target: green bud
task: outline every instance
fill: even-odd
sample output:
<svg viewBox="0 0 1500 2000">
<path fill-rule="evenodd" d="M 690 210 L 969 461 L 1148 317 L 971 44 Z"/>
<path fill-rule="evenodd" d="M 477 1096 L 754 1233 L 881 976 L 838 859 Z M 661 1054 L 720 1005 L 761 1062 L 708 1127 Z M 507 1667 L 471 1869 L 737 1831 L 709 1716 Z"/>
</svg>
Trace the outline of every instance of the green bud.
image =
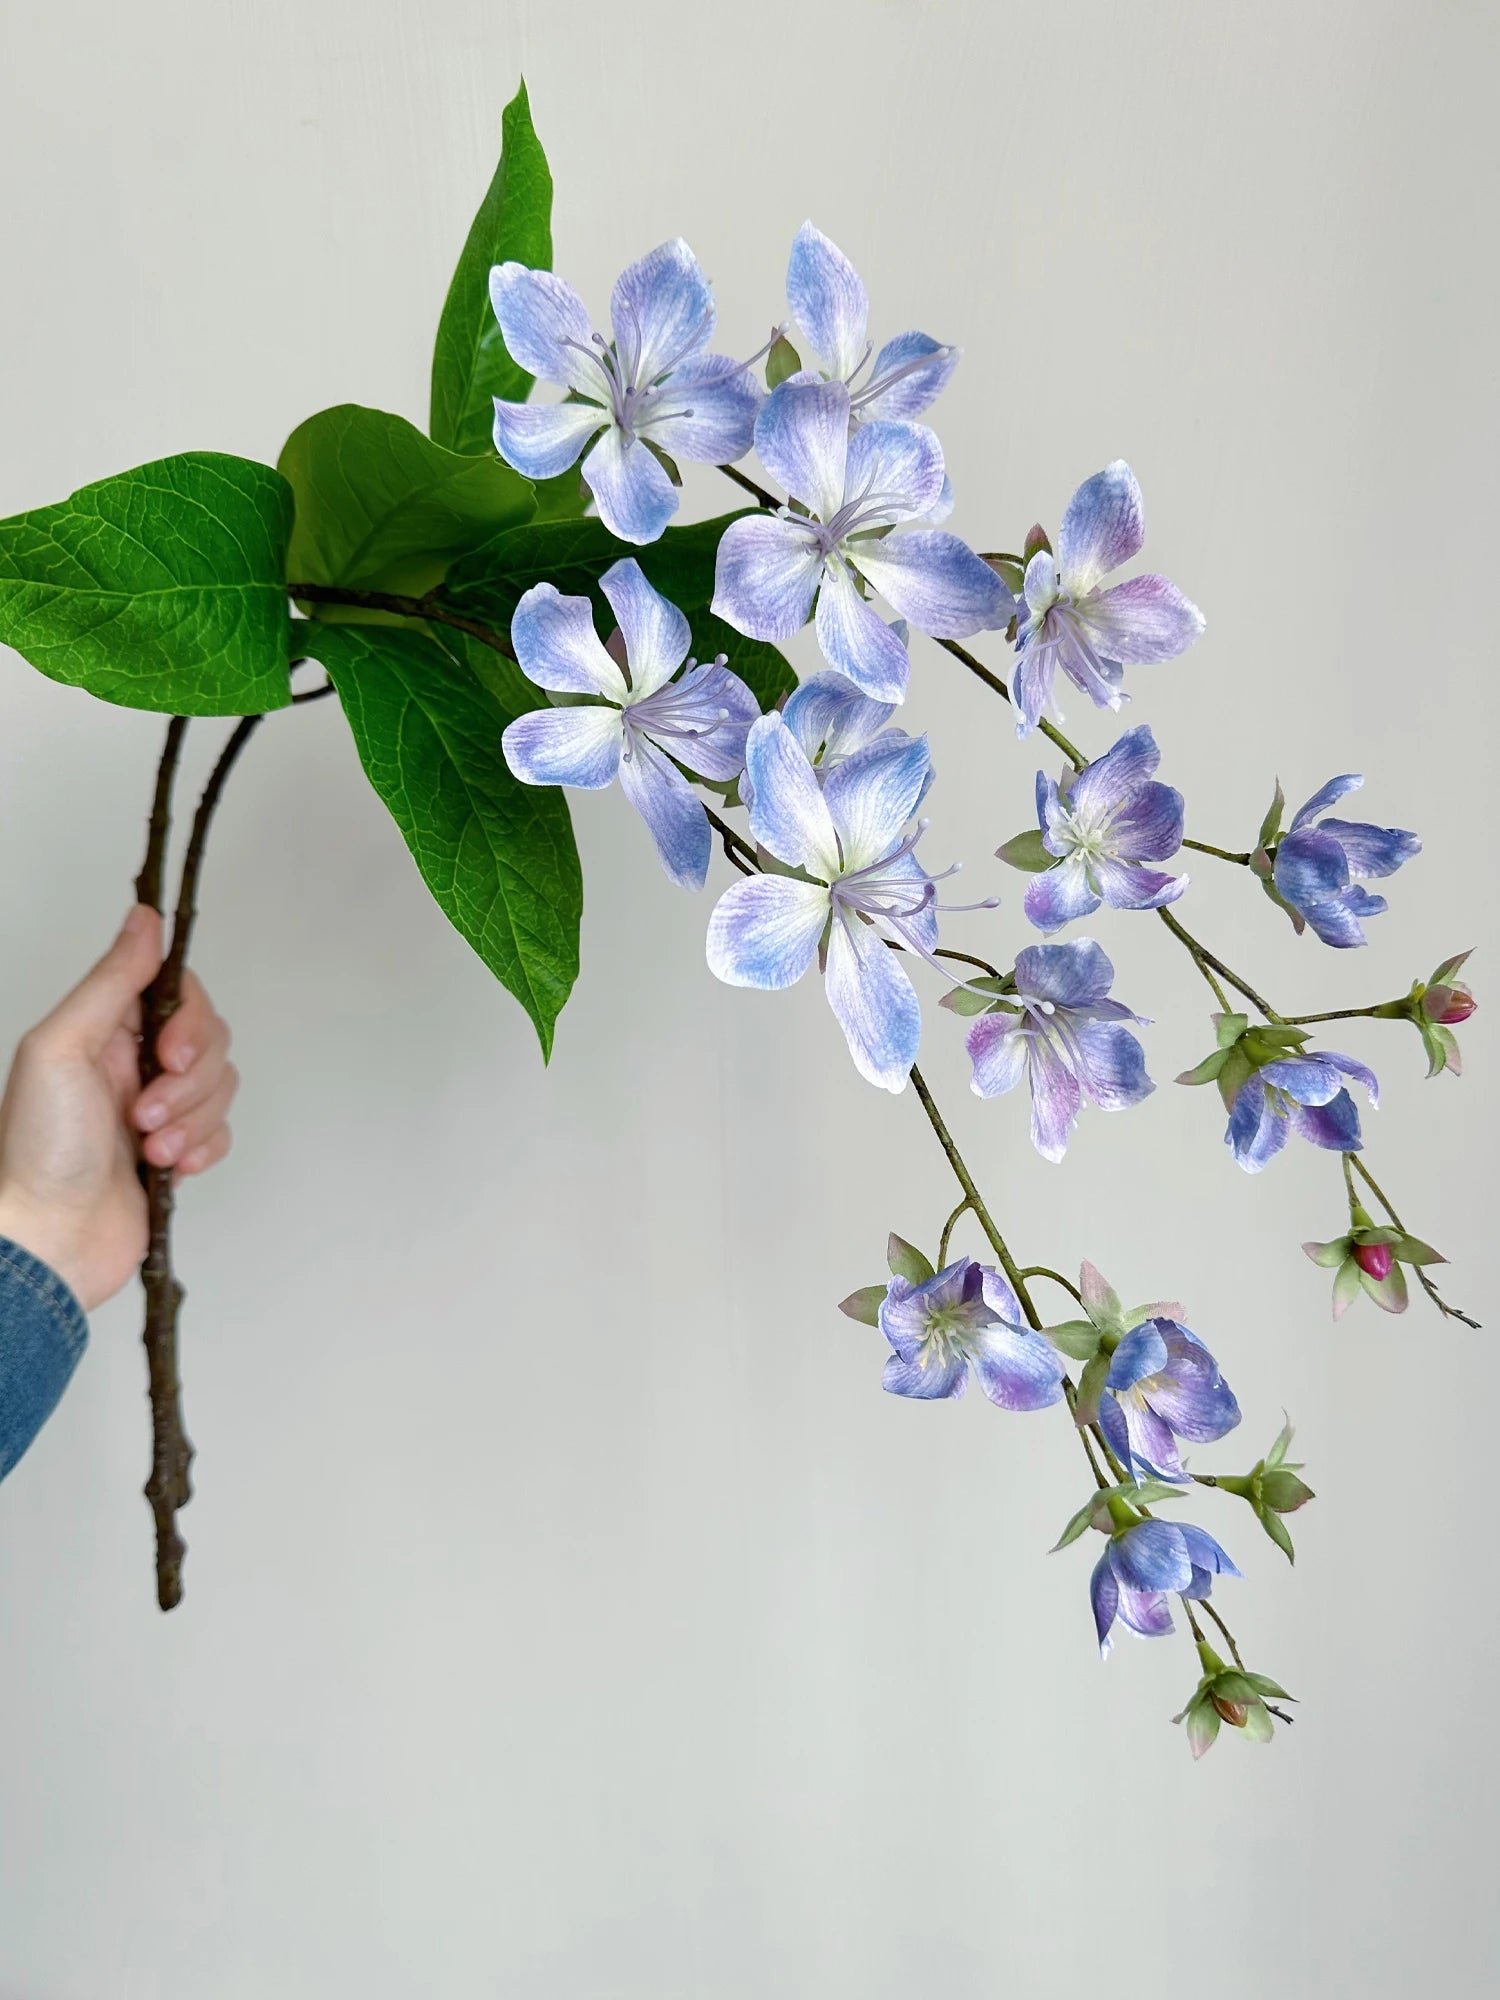
<svg viewBox="0 0 1500 2000">
<path fill-rule="evenodd" d="M 1037 523 L 1028 532 L 1023 547 L 1023 563 L 1029 563 L 1033 556 L 1041 551 L 1051 552 L 1051 544 L 1045 530 Z"/>
<path fill-rule="evenodd" d="M 1315 1497 L 1313 1490 L 1288 1467 L 1266 1468 L 1261 1477 L 1260 1484 L 1264 1505 L 1279 1515 L 1295 1511 Z"/>
</svg>

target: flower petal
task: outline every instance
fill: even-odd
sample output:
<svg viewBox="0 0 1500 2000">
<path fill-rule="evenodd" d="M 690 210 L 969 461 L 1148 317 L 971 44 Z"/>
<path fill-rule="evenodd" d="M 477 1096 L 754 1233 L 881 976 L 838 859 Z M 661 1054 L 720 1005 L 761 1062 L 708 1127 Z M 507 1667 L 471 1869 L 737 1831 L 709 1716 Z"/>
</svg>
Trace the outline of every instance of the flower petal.
<svg viewBox="0 0 1500 2000">
<path fill-rule="evenodd" d="M 1167 1596 L 1160 1592 L 1138 1592 L 1122 1587 L 1120 1591 L 1119 1614 L 1121 1622 L 1141 1636 L 1150 1638 L 1170 1636 L 1174 1629 Z"/>
<path fill-rule="evenodd" d="M 1235 1097 L 1225 1135 L 1237 1164 L 1248 1172 L 1260 1172 L 1284 1146 L 1288 1135 L 1288 1119 L 1285 1106 L 1266 1089 L 1261 1073 L 1249 1077 Z"/>
<path fill-rule="evenodd" d="M 1362 1150 L 1362 1137 L 1357 1107 L 1347 1091 L 1341 1090 L 1325 1104 L 1306 1106 L 1294 1102 L 1289 1111 L 1290 1122 L 1301 1138 L 1323 1149 L 1347 1152 Z"/>
<path fill-rule="evenodd" d="M 929 1304 L 926 1289 L 899 1275 L 892 1275 L 886 1289 L 886 1295 L 878 1310 L 878 1324 L 896 1354 L 904 1359 L 913 1360 L 931 1331 Z"/>
<path fill-rule="evenodd" d="M 809 219 L 799 228 L 790 256 L 786 287 L 789 307 L 817 357 L 832 377 L 846 381 L 861 361 L 864 352 L 868 314 L 868 297 L 865 287 L 847 257 Z"/>
<path fill-rule="evenodd" d="M 1090 938 L 1063 943 L 1025 946 L 1017 955 L 1013 972 L 1018 993 L 1069 1007 L 1088 1006 L 1105 998 L 1114 977 L 1113 965 L 1101 946 Z"/>
<path fill-rule="evenodd" d="M 689 462 L 722 464 L 735 461 L 750 450 L 756 419 L 766 395 L 747 368 L 730 356 L 699 353 L 675 368 L 659 393 L 660 416 L 650 409 L 638 429 L 674 458 Z"/>
<path fill-rule="evenodd" d="M 829 774 L 822 793 L 841 845 L 844 874 L 867 867 L 885 857 L 896 846 L 925 789 L 931 768 L 926 737 L 910 738 L 898 732 L 887 732 L 887 736 L 845 760 Z"/>
<path fill-rule="evenodd" d="M 1361 774 L 1348 773 L 1330 779 L 1296 812 L 1288 832 L 1296 832 L 1344 796 L 1363 787 L 1364 780 Z"/>
<path fill-rule="evenodd" d="M 832 882 L 840 866 L 834 826 L 824 796 L 805 756 L 778 713 L 772 712 L 751 726 L 746 747 L 746 765 L 754 795 L 749 821 L 755 838 L 787 865 L 802 866 Z"/>
<path fill-rule="evenodd" d="M 877 420 L 863 423 L 848 442 L 844 490 L 849 495 L 868 495 L 860 519 L 895 521 L 922 514 L 938 502 L 945 478 L 943 454 L 935 432 L 919 424 Z M 884 497 L 891 503 L 876 509 L 873 505 Z"/>
<path fill-rule="evenodd" d="M 643 388 L 708 344 L 717 323 L 712 293 L 698 260 L 681 237 L 665 242 L 622 272 L 612 289 L 610 310 L 617 351 L 628 385 Z"/>
<path fill-rule="evenodd" d="M 1260 1074 L 1266 1083 L 1302 1105 L 1320 1105 L 1329 1101 L 1340 1088 L 1340 1076 L 1336 1067 L 1327 1063 L 1320 1054 L 1280 1058 L 1262 1067 Z"/>
<path fill-rule="evenodd" d="M 1183 1540 L 1193 1567 L 1214 1573 L 1238 1577 L 1242 1575 L 1232 1560 L 1212 1536 L 1191 1523 L 1174 1523 Z"/>
<path fill-rule="evenodd" d="M 1029 1071 L 1031 1094 L 1031 1136 L 1033 1145 L 1041 1156 L 1055 1163 L 1062 1161 L 1083 1098 L 1079 1081 L 1048 1044 L 1036 1037 L 1031 1044 Z"/>
<path fill-rule="evenodd" d="M 1112 908 L 1123 910 L 1149 910 L 1159 908 L 1180 898 L 1189 885 L 1189 875 L 1172 876 L 1136 865 L 1100 856 L 1094 862 L 1094 873 L 1104 902 Z"/>
<path fill-rule="evenodd" d="M 725 531 L 718 544 L 712 611 L 741 633 L 763 640 L 782 641 L 792 637 L 809 620 L 824 563 L 815 535 L 790 521 L 764 513 L 735 519 Z"/>
<path fill-rule="evenodd" d="M 704 887 L 713 840 L 703 803 L 679 771 L 654 744 L 627 724 L 627 748 L 618 768 L 623 792 L 650 830 L 665 872 L 677 885 L 694 890 Z"/>
<path fill-rule="evenodd" d="M 1119 809 L 1153 777 L 1160 761 L 1160 753 L 1149 725 L 1140 725 L 1120 735 L 1112 747 L 1071 780 L 1070 797 L 1074 812 L 1100 818 Z"/>
<path fill-rule="evenodd" d="M 1129 1446 L 1127 1462 L 1137 1471 L 1174 1483 L 1182 1482 L 1185 1477 L 1173 1435 L 1168 1425 L 1151 1407 L 1129 1402 L 1122 1408 Z"/>
<path fill-rule="evenodd" d="M 610 420 L 608 412 L 592 402 L 517 405 L 497 398 L 494 402 L 495 417 L 493 435 L 497 453 L 526 478 L 536 480 L 554 477 L 575 463 L 589 439 Z"/>
<path fill-rule="evenodd" d="M 773 478 L 824 522 L 831 520 L 844 501 L 849 425 L 849 393 L 842 383 L 789 380 L 779 385 L 762 407 L 755 425 L 754 444 L 760 459 Z"/>
<path fill-rule="evenodd" d="M 632 704 L 642 701 L 668 681 L 686 657 L 692 640 L 688 620 L 680 610 L 652 586 L 633 557 L 615 562 L 600 578 L 600 586 L 613 611 L 624 640 L 630 675 L 630 697 Z"/>
<path fill-rule="evenodd" d="M 549 271 L 532 269 L 513 261 L 492 268 L 489 281 L 490 299 L 509 356 L 532 376 L 566 385 L 596 399 L 607 400 L 603 373 L 591 350 L 591 320 L 577 291 Z"/>
<path fill-rule="evenodd" d="M 1031 1039 L 1022 1030 L 1021 1017 L 1001 1011 L 980 1015 L 967 1032 L 965 1045 L 972 1062 L 972 1090 L 981 1098 L 990 1098 L 1013 1089 L 1025 1076 Z"/>
<path fill-rule="evenodd" d="M 1215 1366 L 1209 1372 L 1173 1374 L 1170 1362 L 1167 1371 L 1147 1392 L 1151 1406 L 1168 1423 L 1175 1434 L 1191 1442 L 1212 1442 L 1222 1437 L 1239 1424 L 1241 1416 L 1237 1400 Z"/>
<path fill-rule="evenodd" d="M 602 695 L 614 703 L 623 704 L 628 692 L 623 675 L 597 637 L 588 598 L 561 595 L 551 583 L 538 583 L 523 593 L 512 616 L 510 638 L 521 671 L 536 685 L 553 691 Z"/>
<path fill-rule="evenodd" d="M 1110 1647 L 1109 1634 L 1118 1612 L 1120 1593 L 1110 1558 L 1110 1550 L 1106 1548 L 1093 1569 L 1090 1579 L 1090 1598 L 1101 1655 L 1106 1657 Z"/>
<path fill-rule="evenodd" d="M 836 907 L 827 948 L 825 984 L 830 1006 L 843 1029 L 857 1069 L 872 1084 L 896 1093 L 903 1089 L 918 1052 L 921 1020 L 918 998 L 897 957 L 874 928 Z"/>
<path fill-rule="evenodd" d="M 1280 895 L 1300 910 L 1335 897 L 1350 881 L 1349 867 L 1344 849 L 1337 839 L 1322 830 L 1309 827 L 1286 835 L 1277 846 L 1272 879 Z"/>
<path fill-rule="evenodd" d="M 1091 590 L 1103 576 L 1138 553 L 1145 537 L 1142 492 L 1129 465 L 1117 460 L 1080 486 L 1068 504 L 1058 538 L 1057 555 L 1063 586 L 1075 597 Z"/>
<path fill-rule="evenodd" d="M 582 705 L 531 711 L 511 722 L 502 733 L 502 749 L 511 771 L 521 782 L 534 785 L 554 784 L 600 790 L 614 781 L 620 763 L 623 735 L 621 711 L 609 706 Z"/>
<path fill-rule="evenodd" d="M 1002 1326 L 983 1329 L 969 1338 L 971 1357 L 981 1389 L 992 1403 L 1009 1410 L 1026 1411 L 1048 1407 L 1062 1399 L 1063 1362 L 1047 1340 L 1036 1332 Z"/>
<path fill-rule="evenodd" d="M 1144 1378 L 1157 1374 L 1168 1362 L 1168 1350 L 1165 1338 L 1154 1321 L 1146 1321 L 1130 1330 L 1119 1343 L 1112 1356 L 1106 1382 L 1106 1387 L 1117 1393 L 1129 1389 Z"/>
<path fill-rule="evenodd" d="M 1011 688 L 1017 711 L 1016 735 L 1023 738 L 1034 730 L 1041 716 L 1051 701 L 1056 664 L 1056 648 L 1045 645 L 1026 645 L 1019 653 Z"/>
<path fill-rule="evenodd" d="M 1133 1526 L 1110 1542 L 1109 1550 L 1116 1577 L 1123 1587 L 1144 1593 L 1181 1590 L 1191 1581 L 1192 1564 L 1184 1538 L 1177 1524 L 1151 1518 Z"/>
<path fill-rule="evenodd" d="M 907 651 L 899 638 L 858 591 L 848 566 L 836 554 L 825 563 L 816 613 L 817 638 L 825 659 L 861 691 L 877 701 L 899 703 L 904 699 L 909 671 Z"/>
<path fill-rule="evenodd" d="M 1384 829 L 1365 823 L 1351 823 L 1335 818 L 1322 820 L 1319 831 L 1335 838 L 1343 848 L 1351 874 L 1358 877 L 1382 878 L 1392 874 L 1421 851 L 1421 840 L 1415 833 L 1397 829 Z"/>
<path fill-rule="evenodd" d="M 602 522 L 618 538 L 643 546 L 657 540 L 678 509 L 678 494 L 668 474 L 645 443 L 612 426 L 603 432 L 582 463 L 582 474 L 593 495 Z"/>
<path fill-rule="evenodd" d="M 981 1290 L 984 1304 L 1011 1327 L 1022 1328 L 1025 1324 L 1024 1315 L 1017 1296 L 1005 1275 L 994 1267 L 982 1266 L 981 1271 Z"/>
<path fill-rule="evenodd" d="M 1138 861 L 1165 860 L 1181 846 L 1184 822 L 1184 803 L 1181 793 L 1171 786 L 1147 782 L 1115 819 L 1111 831 L 1112 852 L 1120 859 Z"/>
<path fill-rule="evenodd" d="M 1374 911 L 1356 910 L 1349 901 L 1352 891 L 1347 889 L 1337 897 L 1327 900 L 1311 901 L 1297 907 L 1301 915 L 1317 937 L 1330 947 L 1344 949 L 1362 947 L 1368 942 L 1359 919 L 1361 914 L 1381 914 L 1386 907 L 1384 899 L 1372 899 L 1380 906 Z"/>
<path fill-rule="evenodd" d="M 1124 665 L 1160 663 L 1178 656 L 1200 636 L 1207 622 L 1197 607 L 1167 578 L 1148 573 L 1091 595 L 1078 608 L 1080 620 L 1099 653 Z"/>
<path fill-rule="evenodd" d="M 1014 599 L 1001 578 L 956 536 L 938 529 L 910 529 L 870 541 L 858 540 L 844 545 L 844 552 L 898 613 L 918 629 L 935 637 L 962 638 L 982 630 L 1003 628 L 1014 613 Z"/>
<path fill-rule="evenodd" d="M 923 332 L 912 330 L 893 337 L 879 350 L 866 387 L 854 395 L 855 413 L 861 417 L 910 421 L 931 405 L 946 384 L 961 357 L 958 347 L 941 345 Z"/>
<path fill-rule="evenodd" d="M 909 1361 L 894 1353 L 884 1364 L 883 1387 L 887 1392 L 915 1399 L 930 1400 L 962 1396 L 967 1385 L 967 1365 L 962 1355 L 950 1349 L 944 1354 L 934 1343 L 928 1343 Z"/>
<path fill-rule="evenodd" d="M 1028 882 L 1023 895 L 1023 909 L 1029 921 L 1043 932 L 1052 932 L 1077 919 L 1097 911 L 1102 900 L 1092 885 L 1087 864 L 1081 854 L 1074 854 L 1054 868 L 1033 876 Z"/>
<path fill-rule="evenodd" d="M 1334 1051 L 1322 1051 L 1320 1059 L 1342 1075 L 1360 1083 L 1368 1093 L 1372 1106 L 1379 1107 L 1379 1088 L 1377 1076 L 1365 1064 Z"/>
<path fill-rule="evenodd" d="M 723 893 L 711 914 L 707 937 L 707 960 L 710 970 L 726 984 L 778 991 L 799 981 L 813 961 L 830 909 L 827 891 L 818 886 L 777 875 L 744 877 Z"/>
<path fill-rule="evenodd" d="M 876 701 L 860 692 L 842 673 L 820 672 L 801 682 L 789 697 L 782 712 L 785 723 L 799 742 L 810 762 L 825 769 L 874 741 L 895 713 L 897 704 Z"/>
</svg>

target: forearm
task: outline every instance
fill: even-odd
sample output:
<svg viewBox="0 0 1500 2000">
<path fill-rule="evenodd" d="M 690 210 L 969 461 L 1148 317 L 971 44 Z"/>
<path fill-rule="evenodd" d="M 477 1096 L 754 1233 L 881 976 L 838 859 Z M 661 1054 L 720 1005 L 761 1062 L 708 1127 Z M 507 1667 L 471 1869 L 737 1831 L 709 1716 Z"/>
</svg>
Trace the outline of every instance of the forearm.
<svg viewBox="0 0 1500 2000">
<path fill-rule="evenodd" d="M 9 1473 L 57 1404 L 87 1343 L 87 1324 L 81 1307 L 64 1280 L 45 1262 L 8 1236 L 0 1233 L 0 1480 Z"/>
</svg>

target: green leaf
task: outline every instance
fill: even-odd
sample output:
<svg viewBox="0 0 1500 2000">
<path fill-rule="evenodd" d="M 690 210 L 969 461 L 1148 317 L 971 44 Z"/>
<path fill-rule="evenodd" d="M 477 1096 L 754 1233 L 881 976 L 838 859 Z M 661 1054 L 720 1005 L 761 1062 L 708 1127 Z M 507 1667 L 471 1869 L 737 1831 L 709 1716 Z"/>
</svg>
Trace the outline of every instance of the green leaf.
<svg viewBox="0 0 1500 2000">
<path fill-rule="evenodd" d="M 0 521 L 0 642 L 12 646 L 43 674 L 125 707 L 194 715 L 241 715 L 277 708 L 289 703 L 289 629 L 284 557 L 292 522 L 292 495 L 276 471 L 256 462 L 216 453 L 192 453 L 150 463 L 82 488 L 65 501 Z"/>
<path fill-rule="evenodd" d="M 1082 1362 L 1089 1362 L 1099 1350 L 1101 1331 L 1093 1322 L 1086 1320 L 1075 1320 L 1044 1329 L 1046 1336 L 1058 1350 L 1070 1358 Z"/>
<path fill-rule="evenodd" d="M 935 1268 L 925 1254 L 893 1231 L 888 1238 L 888 1266 L 893 1275 L 905 1278 L 914 1285 L 925 1283 L 935 1275 Z"/>
<path fill-rule="evenodd" d="M 420 632 L 371 627 L 309 625 L 305 643 L 335 683 L 368 778 L 390 811 L 439 907 L 533 1019 L 545 1057 L 550 1055 L 554 1024 L 577 975 L 582 883 L 566 802 L 559 788 L 523 786 L 512 776 L 501 752 L 501 732 L 513 715 L 466 666 Z"/>
<path fill-rule="evenodd" d="M 502 155 L 468 233 L 440 317 L 432 363 L 430 433 L 436 442 L 454 452 L 470 454 L 490 451 L 494 418 L 492 400 L 525 401 L 533 379 L 508 355 L 488 297 L 491 267 L 511 260 L 534 269 L 550 270 L 552 261 L 551 219 L 552 181 L 545 155 L 532 125 L 524 81 L 502 115 Z"/>
<path fill-rule="evenodd" d="M 797 351 L 784 334 L 780 334 L 773 343 L 767 355 L 765 373 L 768 390 L 773 390 L 792 375 L 799 372 L 803 365 Z"/>
<path fill-rule="evenodd" d="M 1091 1526 L 1098 1505 L 1097 1496 L 1091 1496 L 1089 1500 L 1071 1516 L 1050 1553 L 1056 1553 L 1076 1540 Z"/>
<path fill-rule="evenodd" d="M 1044 872 L 1058 865 L 1058 858 L 1045 849 L 1043 832 L 1038 827 L 1024 831 L 1013 837 L 997 850 L 997 857 L 1017 870 L 1033 873 Z"/>
<path fill-rule="evenodd" d="M 688 613 L 692 636 L 693 655 L 700 663 L 724 654 L 730 667 L 755 695 L 763 711 L 768 711 L 797 686 L 797 677 L 788 659 L 772 645 L 745 637 L 705 608 L 691 608 Z"/>
<path fill-rule="evenodd" d="M 838 1308 L 841 1312 L 860 1323 L 873 1327 L 879 1325 L 879 1310 L 887 1295 L 887 1286 L 882 1283 L 858 1289 L 840 1302 Z"/>
<path fill-rule="evenodd" d="M 535 507 L 531 484 L 494 456 L 462 457 L 431 442 L 405 419 L 349 403 L 323 411 L 297 427 L 283 448 L 278 467 L 293 489 L 297 509 L 287 559 L 290 580 L 421 596 L 438 584 L 452 561 L 506 529 L 528 521 Z M 371 622 L 370 611 L 327 606 L 318 613 L 333 622 Z"/>
</svg>

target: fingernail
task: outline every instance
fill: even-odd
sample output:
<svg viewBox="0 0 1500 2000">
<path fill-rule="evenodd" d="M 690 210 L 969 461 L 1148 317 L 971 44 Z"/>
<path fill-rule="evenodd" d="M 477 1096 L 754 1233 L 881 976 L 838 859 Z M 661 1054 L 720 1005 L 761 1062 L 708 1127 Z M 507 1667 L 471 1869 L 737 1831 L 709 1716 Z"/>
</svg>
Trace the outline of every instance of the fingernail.
<svg viewBox="0 0 1500 2000">
<path fill-rule="evenodd" d="M 185 1045 L 173 1054 L 170 1060 L 170 1068 L 179 1073 L 185 1073 L 197 1058 L 198 1051 L 191 1045 Z"/>
<path fill-rule="evenodd" d="M 167 1107 L 159 1101 L 145 1105 L 137 1112 L 137 1122 L 141 1129 L 148 1132 L 155 1130 L 166 1122 L 168 1115 Z"/>
</svg>

